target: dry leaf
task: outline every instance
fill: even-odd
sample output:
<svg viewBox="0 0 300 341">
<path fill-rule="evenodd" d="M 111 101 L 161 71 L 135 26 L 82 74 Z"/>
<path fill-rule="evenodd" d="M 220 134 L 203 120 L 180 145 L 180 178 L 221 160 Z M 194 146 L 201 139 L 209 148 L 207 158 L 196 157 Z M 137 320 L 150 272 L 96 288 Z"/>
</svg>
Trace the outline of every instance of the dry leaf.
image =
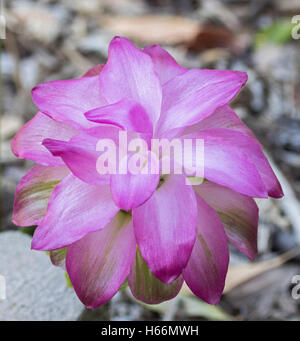
<svg viewBox="0 0 300 341">
<path fill-rule="evenodd" d="M 225 287 L 223 292 L 226 293 L 230 291 L 239 285 L 250 280 L 251 279 L 271 269 L 278 267 L 293 258 L 300 254 L 300 249 L 297 247 L 279 256 L 269 260 L 257 263 L 249 263 L 241 265 L 233 266 L 229 267 L 229 269 L 226 280 Z"/>
<path fill-rule="evenodd" d="M 299 0 L 286 0 L 284 1 L 280 0 L 276 0 L 276 2 L 275 4 L 279 11 L 285 13 L 293 14 L 294 15 L 299 14 L 300 8 L 300 4 Z"/>
<path fill-rule="evenodd" d="M 226 279 L 225 287 L 223 293 L 225 294 L 227 293 L 236 287 L 265 272 L 269 270 L 280 266 L 286 262 L 300 254 L 300 249 L 298 246 L 279 256 L 269 260 L 256 263 L 248 263 L 229 267 Z M 193 294 L 185 283 L 180 291 L 185 295 L 193 296 Z"/>
<path fill-rule="evenodd" d="M 218 48 L 226 48 L 234 50 L 235 48 L 235 37 L 234 33 L 225 27 L 221 27 L 209 25 L 204 25 L 201 29 L 194 40 L 189 44 L 189 49 L 192 51 L 201 51 L 209 49 Z"/>
<path fill-rule="evenodd" d="M 122 16 L 105 16 L 101 17 L 101 25 L 106 29 L 110 31 L 115 35 L 125 36 L 130 39 L 148 44 L 155 44 L 153 43 L 172 45 L 174 44 L 187 43 L 191 42 L 198 34 L 200 26 L 198 22 L 181 16 L 150 15 L 148 16 L 140 16 L 136 17 Z"/>
</svg>

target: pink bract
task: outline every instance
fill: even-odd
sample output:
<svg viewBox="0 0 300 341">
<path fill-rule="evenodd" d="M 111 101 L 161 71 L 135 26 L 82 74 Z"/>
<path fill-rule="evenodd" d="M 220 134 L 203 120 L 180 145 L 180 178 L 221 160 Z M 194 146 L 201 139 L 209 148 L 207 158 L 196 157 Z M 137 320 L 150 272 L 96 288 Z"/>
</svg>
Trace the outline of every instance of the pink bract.
<svg viewBox="0 0 300 341">
<path fill-rule="evenodd" d="M 257 253 L 257 237 L 258 209 L 253 198 L 281 197 L 283 194 L 279 183 L 262 151 L 261 146 L 253 134 L 228 105 L 247 81 L 247 73 L 228 70 L 189 70 L 177 64 L 171 55 L 159 46 L 150 46 L 140 50 L 125 38 L 117 37 L 110 42 L 107 64 L 97 66 L 78 79 L 53 81 L 37 85 L 32 91 L 32 98 L 39 111 L 17 134 L 12 143 L 12 149 L 16 156 L 36 161 L 37 165 L 28 172 L 17 187 L 12 221 L 19 226 L 37 225 L 32 242 L 32 249 L 50 251 L 53 262 L 66 268 L 77 295 L 86 306 L 96 308 L 113 297 L 127 278 L 133 296 L 147 303 L 158 303 L 176 296 L 185 280 L 194 295 L 211 304 L 217 304 L 223 291 L 229 260 L 228 241 L 253 260 Z M 130 136 L 143 136 L 149 141 L 154 138 L 204 139 L 204 173 L 206 181 L 199 185 L 187 186 L 185 174 L 171 174 L 162 178 L 160 174 L 126 174 L 102 175 L 97 172 L 96 163 L 100 153 L 96 147 L 98 140 L 109 138 L 117 142 L 119 131 L 127 131 Z M 66 254 L 58 250 L 67 247 Z"/>
</svg>

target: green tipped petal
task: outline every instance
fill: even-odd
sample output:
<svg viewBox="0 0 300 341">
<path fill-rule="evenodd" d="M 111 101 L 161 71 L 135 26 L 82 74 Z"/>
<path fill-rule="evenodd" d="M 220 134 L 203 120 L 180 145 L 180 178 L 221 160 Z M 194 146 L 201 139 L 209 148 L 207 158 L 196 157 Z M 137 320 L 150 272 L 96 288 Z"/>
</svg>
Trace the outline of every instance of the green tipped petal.
<svg viewBox="0 0 300 341">
<path fill-rule="evenodd" d="M 129 285 L 132 293 L 137 299 L 142 301 L 148 304 L 157 304 L 162 302 L 173 298 L 177 295 L 181 288 L 183 283 L 183 280 L 181 276 L 179 277 L 170 284 L 166 284 L 157 279 L 151 272 L 149 268 L 143 259 L 141 255 L 139 250 L 137 250 L 135 260 L 132 265 L 130 273 L 128 279 Z"/>
<path fill-rule="evenodd" d="M 46 213 L 48 202 L 54 188 L 69 172 L 66 166 L 56 167 L 36 165 L 23 177 L 16 190 L 12 219 L 15 224 L 19 226 L 27 226 L 38 225 L 40 221 Z"/>
<path fill-rule="evenodd" d="M 50 251 L 50 259 L 53 265 L 60 267 L 64 269 L 66 269 L 65 260 L 66 259 L 67 247 L 65 247 L 63 248 Z"/>
</svg>

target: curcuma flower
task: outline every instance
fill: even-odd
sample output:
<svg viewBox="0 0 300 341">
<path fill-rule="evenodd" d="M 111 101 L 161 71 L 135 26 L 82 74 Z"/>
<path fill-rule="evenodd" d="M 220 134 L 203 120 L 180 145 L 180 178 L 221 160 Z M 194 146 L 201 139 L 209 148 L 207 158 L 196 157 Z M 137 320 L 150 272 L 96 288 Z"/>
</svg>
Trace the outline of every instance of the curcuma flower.
<svg viewBox="0 0 300 341">
<path fill-rule="evenodd" d="M 210 70 L 184 69 L 164 50 L 157 45 L 138 50 L 128 39 L 117 37 L 110 43 L 107 64 L 96 66 L 79 79 L 46 82 L 32 89 L 33 100 L 40 112 L 17 133 L 12 143 L 12 149 L 17 157 L 33 160 L 37 163 L 22 179 L 16 190 L 13 217 L 14 223 L 20 226 L 37 225 L 32 242 L 32 249 L 50 251 L 52 262 L 66 269 L 77 295 L 86 306 L 95 308 L 107 302 L 120 288 L 127 279 L 133 296 L 147 303 L 158 303 L 176 296 L 185 282 L 194 294 L 208 303 L 217 304 L 222 293 L 229 261 L 228 241 L 253 261 L 257 253 L 257 237 L 258 209 L 253 198 L 282 197 L 282 191 L 279 183 L 253 134 L 228 105 L 246 82 L 247 76 L 245 72 Z M 162 174 L 160 156 L 153 158 L 158 172 L 100 173 L 97 164 L 104 151 L 99 146 L 99 141 L 112 141 L 118 144 L 121 132 L 126 132 L 129 142 L 138 137 L 143 138 L 146 144 L 144 167 L 152 162 L 150 146 L 153 139 L 202 140 L 204 144 L 204 181 L 197 185 L 187 184 L 187 173 Z M 129 160 L 127 155 L 120 160 L 120 165 Z M 123 146 L 118 145 L 115 151 L 119 154 Z"/>
</svg>

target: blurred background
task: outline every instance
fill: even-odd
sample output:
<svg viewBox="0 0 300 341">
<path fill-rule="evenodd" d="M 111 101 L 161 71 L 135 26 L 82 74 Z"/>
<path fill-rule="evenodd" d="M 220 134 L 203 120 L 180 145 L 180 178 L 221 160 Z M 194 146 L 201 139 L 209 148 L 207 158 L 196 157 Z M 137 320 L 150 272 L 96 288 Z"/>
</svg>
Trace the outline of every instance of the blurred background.
<svg viewBox="0 0 300 341">
<path fill-rule="evenodd" d="M 207 320 L 300 320 L 300 290 L 296 276 L 300 274 L 300 253 L 297 247 L 300 241 L 300 32 L 292 18 L 300 13 L 300 0 L 130 0 L 38 0 L 4 0 L 2 13 L 6 21 L 6 38 L 1 40 L 1 144 L 2 192 L 0 243 L 0 274 L 7 276 L 7 299 L 0 302 L 0 320 Z M 30 90 L 38 83 L 46 81 L 79 77 L 92 66 L 106 61 L 109 41 L 116 35 L 125 36 L 141 47 L 157 43 L 167 49 L 179 63 L 188 68 L 208 68 L 241 70 L 248 73 L 249 81 L 238 97 L 231 105 L 237 113 L 252 129 L 264 147 L 283 186 L 285 197 L 280 200 L 258 200 L 260 211 L 258 246 L 260 252 L 255 262 L 251 263 L 241 254 L 232 249 L 230 266 L 224 295 L 219 305 L 213 308 L 194 298 L 185 287 L 177 298 L 157 306 L 146 306 L 134 301 L 126 289 L 121 291 L 110 303 L 94 311 L 85 310 L 66 283 L 63 271 L 52 267 L 47 255 L 29 250 L 30 238 L 11 223 L 11 216 L 15 187 L 27 170 L 33 166 L 30 162 L 15 158 L 10 149 L 11 139 L 21 126 L 34 116 L 37 110 L 32 103 Z"/>
</svg>

